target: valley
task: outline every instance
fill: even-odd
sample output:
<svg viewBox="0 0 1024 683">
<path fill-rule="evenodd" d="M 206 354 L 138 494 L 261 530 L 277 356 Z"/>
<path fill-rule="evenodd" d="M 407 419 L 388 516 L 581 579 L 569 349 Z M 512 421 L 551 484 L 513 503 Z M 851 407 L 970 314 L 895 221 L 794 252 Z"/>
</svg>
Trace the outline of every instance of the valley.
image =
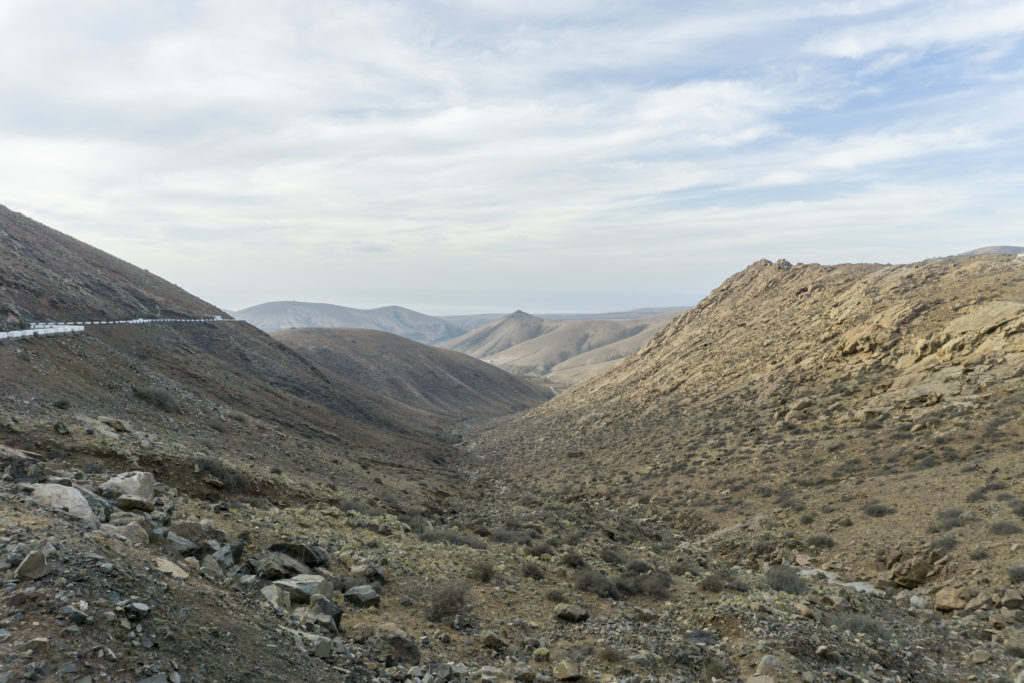
<svg viewBox="0 0 1024 683">
<path fill-rule="evenodd" d="M 1024 259 L 1005 253 L 959 256 L 903 265 L 755 263 L 729 278 L 691 310 L 601 321 L 548 320 L 520 312 L 479 326 L 437 348 L 380 330 L 311 328 L 265 332 L 250 323 L 206 320 L 182 325 L 164 318 L 210 319 L 226 313 L 151 274 L 13 212 L 0 208 L 0 316 L 7 331 L 50 320 L 152 319 L 141 325 L 90 325 L 75 333 L 0 341 L 0 680 L 135 681 L 335 680 L 340 681 L 919 681 L 1014 680 L 1024 667 L 1024 495 L 1020 412 L 1024 390 Z M 531 374 L 571 385 L 558 395 L 523 379 Z"/>
</svg>

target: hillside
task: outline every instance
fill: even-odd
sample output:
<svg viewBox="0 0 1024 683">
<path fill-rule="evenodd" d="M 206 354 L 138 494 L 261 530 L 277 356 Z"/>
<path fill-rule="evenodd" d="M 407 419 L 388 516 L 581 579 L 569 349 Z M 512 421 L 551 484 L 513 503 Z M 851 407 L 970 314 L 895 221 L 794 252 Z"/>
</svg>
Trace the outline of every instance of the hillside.
<svg viewBox="0 0 1024 683">
<path fill-rule="evenodd" d="M 638 318 L 582 320 L 578 319 L 556 320 L 544 319 L 518 311 L 511 315 L 492 322 L 443 344 L 447 348 L 486 360 L 512 373 L 542 377 L 553 381 L 572 384 L 601 373 L 620 359 L 636 351 L 680 312 L 670 311 Z"/>
<path fill-rule="evenodd" d="M 729 279 L 696 307 L 676 320 L 641 350 L 605 374 L 572 388 L 547 404 L 478 435 L 473 452 L 492 463 L 494 477 L 525 490 L 592 498 L 644 508 L 649 516 L 708 531 L 743 523 L 711 544 L 741 561 L 756 557 L 794 562 L 793 551 L 779 550 L 787 534 L 799 552 L 819 553 L 836 567 L 871 581 L 876 578 L 876 552 L 925 552 L 935 542 L 954 549 L 927 593 L 949 586 L 967 593 L 1005 587 L 1019 528 L 1013 522 L 1024 508 L 1019 450 L 1024 437 L 1019 415 L 1024 389 L 1024 259 L 998 255 L 939 259 L 903 266 L 860 265 L 820 266 L 761 261 Z M 818 550 L 799 541 L 816 536 L 828 539 L 834 550 Z M 953 509 L 968 515 L 969 522 L 947 521 Z M 982 550 L 990 559 L 986 563 L 971 559 Z"/>
<path fill-rule="evenodd" d="M 237 312 L 234 316 L 246 321 L 267 332 L 293 328 L 346 328 L 380 330 L 425 343 L 437 343 L 462 334 L 462 329 L 442 319 L 397 306 L 390 306 L 367 310 L 351 308 L 329 304 L 300 302 L 266 302 Z"/>
<path fill-rule="evenodd" d="M 294 329 L 274 332 L 273 337 L 320 367 L 328 369 L 366 389 L 453 422 L 461 419 L 500 416 L 534 407 L 551 397 L 551 392 L 537 387 L 484 362 L 459 353 L 425 345 L 384 332 L 365 330 Z"/>
<path fill-rule="evenodd" d="M 1024 253 L 1024 247 L 1014 246 L 993 246 L 983 247 L 960 254 L 963 256 L 995 254 L 1014 255 Z"/>
<path fill-rule="evenodd" d="M 206 317 L 223 314 L 219 309 L 193 296 L 169 282 L 0 205 L 0 325 L 15 328 L 28 322 L 51 320 L 111 320 L 141 317 L 174 317 L 187 316 Z"/>
</svg>

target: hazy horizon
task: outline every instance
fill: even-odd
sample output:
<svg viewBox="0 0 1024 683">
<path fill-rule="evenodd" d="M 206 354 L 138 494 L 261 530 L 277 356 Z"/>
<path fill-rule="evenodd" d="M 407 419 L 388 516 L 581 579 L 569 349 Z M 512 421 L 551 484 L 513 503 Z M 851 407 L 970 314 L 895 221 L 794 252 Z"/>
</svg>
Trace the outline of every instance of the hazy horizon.
<svg viewBox="0 0 1024 683">
<path fill-rule="evenodd" d="M 946 3 L 906 0 L 663 2 L 616 4 L 589 1 L 500 3 L 484 0 L 243 2 L 111 3 L 100 0 L 11 0 L 0 5 L 3 106 L 0 110 L 0 203 L 156 273 L 208 301 L 236 310 L 270 300 L 328 301 L 362 309 L 395 304 L 425 312 L 566 311 L 592 312 L 694 304 L 728 276 L 761 258 L 806 262 L 911 262 L 989 245 L 1018 243 L 1024 211 L 1024 133 L 1016 114 L 1024 108 L 1024 4 L 1004 0 Z"/>
</svg>

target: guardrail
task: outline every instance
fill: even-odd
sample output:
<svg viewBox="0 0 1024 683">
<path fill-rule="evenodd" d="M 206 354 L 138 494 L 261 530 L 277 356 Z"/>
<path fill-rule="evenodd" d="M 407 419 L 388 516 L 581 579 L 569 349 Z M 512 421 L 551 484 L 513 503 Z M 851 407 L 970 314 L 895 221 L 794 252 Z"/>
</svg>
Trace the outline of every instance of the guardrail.
<svg viewBox="0 0 1024 683">
<path fill-rule="evenodd" d="M 87 326 L 110 325 L 130 325 L 160 323 L 196 323 L 219 322 L 243 322 L 235 319 L 225 319 L 221 316 L 215 316 L 208 318 L 139 318 L 127 320 L 103 321 L 42 322 L 31 323 L 29 329 L 0 332 L 0 340 L 63 334 L 71 334 L 84 331 Z"/>
</svg>

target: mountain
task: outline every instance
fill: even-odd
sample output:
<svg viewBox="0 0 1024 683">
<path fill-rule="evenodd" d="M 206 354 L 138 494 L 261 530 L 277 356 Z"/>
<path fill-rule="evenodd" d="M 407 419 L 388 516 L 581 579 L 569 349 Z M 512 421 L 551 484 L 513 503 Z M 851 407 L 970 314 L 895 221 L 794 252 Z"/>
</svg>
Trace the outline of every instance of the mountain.
<svg viewBox="0 0 1024 683">
<path fill-rule="evenodd" d="M 369 329 L 383 331 L 425 343 L 434 343 L 453 338 L 462 333 L 460 328 L 442 319 L 430 316 L 397 306 L 391 306 L 365 310 L 327 304 L 290 301 L 264 303 L 238 311 L 234 315 L 265 331 L 273 331 L 292 328 L 340 328 Z"/>
<path fill-rule="evenodd" d="M 1024 247 L 1010 246 L 989 246 L 966 252 L 960 255 L 966 256 L 973 255 L 998 254 L 1011 255 L 1024 253 Z"/>
<path fill-rule="evenodd" d="M 603 372 L 620 359 L 636 351 L 678 314 L 678 309 L 645 317 L 621 319 L 567 320 L 547 320 L 519 311 L 444 343 L 445 347 L 485 360 L 514 373 L 544 377 L 556 382 L 574 383 Z"/>
<path fill-rule="evenodd" d="M 696 307 L 675 320 L 643 348 L 602 375 L 571 388 L 548 403 L 477 435 L 473 451 L 504 484 L 566 497 L 584 495 L 622 505 L 641 505 L 650 517 L 723 533 L 710 544 L 738 561 L 749 561 L 759 539 L 784 533 L 796 538 L 819 536 L 843 550 L 838 562 L 865 577 L 876 577 L 876 552 L 913 554 L 949 533 L 949 581 L 977 572 L 968 585 L 1005 584 L 1002 566 L 1013 561 L 1010 542 L 998 534 L 1015 533 L 1024 464 L 1018 456 L 1024 433 L 1019 417 L 1024 391 L 1024 268 L 1015 256 L 993 255 L 938 259 L 907 265 L 797 265 L 762 260 L 730 278 Z M 979 565 L 970 554 L 981 546 L 992 559 Z M 778 546 L 767 542 L 764 558 L 770 561 Z"/>
<path fill-rule="evenodd" d="M 534 407 L 551 397 L 551 392 L 507 373 L 492 365 L 459 353 L 421 344 L 389 333 L 371 330 L 310 328 L 276 331 L 272 336 L 314 363 L 354 382 L 360 386 L 415 408 L 435 413 L 448 420 L 500 416 Z"/>
<path fill-rule="evenodd" d="M 35 321 L 112 320 L 140 317 L 210 317 L 223 314 L 220 310 L 163 279 L 0 205 L 0 325 L 17 326 Z"/>
</svg>

